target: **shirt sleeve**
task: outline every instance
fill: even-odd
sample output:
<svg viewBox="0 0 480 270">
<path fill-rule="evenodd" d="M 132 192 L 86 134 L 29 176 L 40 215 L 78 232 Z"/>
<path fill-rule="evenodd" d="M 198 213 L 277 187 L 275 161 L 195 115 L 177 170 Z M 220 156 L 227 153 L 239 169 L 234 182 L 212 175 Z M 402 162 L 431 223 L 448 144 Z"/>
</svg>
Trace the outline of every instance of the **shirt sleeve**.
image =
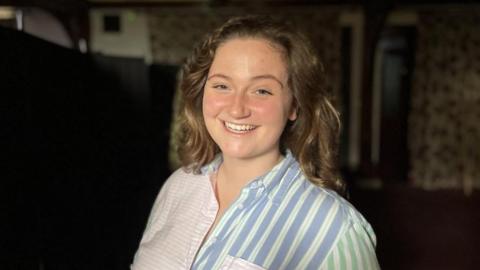
<svg viewBox="0 0 480 270">
<path fill-rule="evenodd" d="M 139 246 L 134 256 L 133 261 L 130 266 L 130 270 L 145 269 L 141 267 L 143 266 L 139 266 L 138 259 L 139 253 L 142 248 L 140 244 L 147 242 L 152 237 L 155 232 L 151 229 L 154 223 L 158 220 L 160 215 L 165 215 L 167 211 L 164 211 L 167 203 L 167 196 L 170 183 L 171 181 L 167 180 L 160 190 L 160 191 L 155 200 L 150 212 Z"/>
<path fill-rule="evenodd" d="M 159 193 L 156 198 L 152 206 L 143 234 L 141 241 L 141 244 L 151 238 L 152 234 L 153 233 L 151 229 L 154 223 L 158 220 L 164 220 L 167 218 L 162 218 L 162 215 L 167 215 L 169 211 L 166 211 L 169 188 L 171 184 L 170 177 L 161 188 Z"/>
<path fill-rule="evenodd" d="M 373 270 L 380 269 L 375 251 L 376 240 L 374 232 L 369 225 L 363 226 L 357 223 L 353 223 L 349 225 L 333 247 L 326 259 L 321 269 L 326 270 L 358 270 L 362 269 L 367 270 Z"/>
</svg>

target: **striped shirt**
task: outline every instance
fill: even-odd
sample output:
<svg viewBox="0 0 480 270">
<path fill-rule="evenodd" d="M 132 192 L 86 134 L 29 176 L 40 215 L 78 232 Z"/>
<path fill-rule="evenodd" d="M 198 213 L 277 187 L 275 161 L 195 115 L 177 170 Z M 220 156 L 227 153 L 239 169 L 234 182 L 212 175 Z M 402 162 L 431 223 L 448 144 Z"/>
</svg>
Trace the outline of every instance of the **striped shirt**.
<svg viewBox="0 0 480 270">
<path fill-rule="evenodd" d="M 167 180 L 154 205 L 131 269 L 136 270 L 171 269 L 196 269 L 200 270 L 227 269 L 379 269 L 375 251 L 375 235 L 370 225 L 354 207 L 333 191 L 316 186 L 307 180 L 289 151 L 284 159 L 269 172 L 249 182 L 242 190 L 238 198 L 232 203 L 208 237 L 204 239 L 214 222 L 218 209 L 218 205 L 210 179 L 220 165 L 222 160 L 220 156 L 203 168 L 199 176 L 179 169 Z"/>
</svg>

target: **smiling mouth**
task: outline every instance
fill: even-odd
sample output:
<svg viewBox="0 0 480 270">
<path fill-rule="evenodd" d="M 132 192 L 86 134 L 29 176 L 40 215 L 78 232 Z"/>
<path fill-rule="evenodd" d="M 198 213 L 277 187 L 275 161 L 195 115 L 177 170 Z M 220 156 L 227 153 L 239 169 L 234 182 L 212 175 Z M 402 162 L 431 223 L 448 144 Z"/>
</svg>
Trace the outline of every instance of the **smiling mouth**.
<svg viewBox="0 0 480 270">
<path fill-rule="evenodd" d="M 231 131 L 235 133 L 246 133 L 251 131 L 257 128 L 257 126 L 245 124 L 238 124 L 230 123 L 225 121 L 224 124 L 224 125 L 227 129 L 227 130 Z"/>
</svg>

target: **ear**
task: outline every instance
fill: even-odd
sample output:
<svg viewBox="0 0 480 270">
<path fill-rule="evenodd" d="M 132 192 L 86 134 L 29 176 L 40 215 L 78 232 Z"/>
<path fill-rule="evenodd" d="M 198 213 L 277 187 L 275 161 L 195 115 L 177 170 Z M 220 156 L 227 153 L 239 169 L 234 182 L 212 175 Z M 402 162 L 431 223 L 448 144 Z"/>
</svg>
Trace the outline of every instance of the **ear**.
<svg viewBox="0 0 480 270">
<path fill-rule="evenodd" d="M 295 121 L 297 118 L 297 106 L 295 102 L 292 102 L 292 107 L 291 105 L 290 112 L 288 118 L 291 121 Z"/>
</svg>

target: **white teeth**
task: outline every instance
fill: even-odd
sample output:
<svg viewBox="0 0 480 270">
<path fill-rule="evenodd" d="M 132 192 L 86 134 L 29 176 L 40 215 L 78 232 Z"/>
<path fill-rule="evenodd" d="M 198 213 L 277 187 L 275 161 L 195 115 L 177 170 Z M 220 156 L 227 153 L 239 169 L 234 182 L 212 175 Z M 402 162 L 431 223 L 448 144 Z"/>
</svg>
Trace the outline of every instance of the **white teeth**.
<svg viewBox="0 0 480 270">
<path fill-rule="evenodd" d="M 235 131 L 242 131 L 244 132 L 252 130 L 256 128 L 256 126 L 250 125 L 243 125 L 235 124 L 227 122 L 225 122 L 225 126 L 229 129 Z"/>
</svg>

